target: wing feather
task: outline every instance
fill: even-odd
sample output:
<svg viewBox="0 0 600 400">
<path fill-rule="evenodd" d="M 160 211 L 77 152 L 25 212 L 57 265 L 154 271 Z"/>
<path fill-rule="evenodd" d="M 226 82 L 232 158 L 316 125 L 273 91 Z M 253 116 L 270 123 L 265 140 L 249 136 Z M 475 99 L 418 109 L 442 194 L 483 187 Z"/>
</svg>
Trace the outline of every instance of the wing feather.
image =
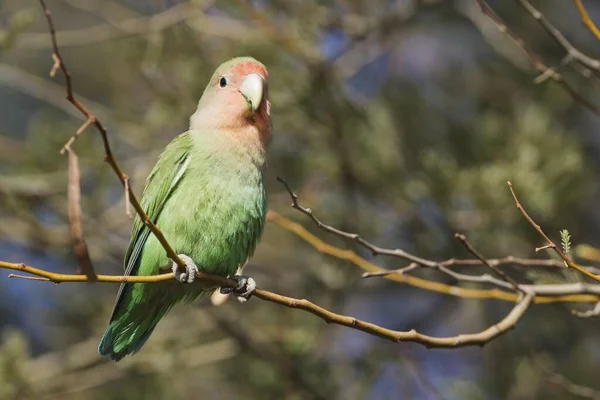
<svg viewBox="0 0 600 400">
<path fill-rule="evenodd" d="M 147 179 L 145 188 L 142 195 L 141 204 L 144 210 L 154 224 L 156 222 L 166 202 L 185 174 L 189 161 L 189 152 L 191 145 L 191 140 L 188 131 L 175 138 L 160 156 L 155 166 Z M 144 224 L 140 217 L 136 216 L 134 222 L 130 241 L 124 261 L 125 276 L 136 275 L 139 267 L 140 256 L 150 232 L 149 228 Z M 124 284 L 120 286 L 111 317 L 111 322 L 115 317 L 122 299 L 132 284 Z"/>
</svg>

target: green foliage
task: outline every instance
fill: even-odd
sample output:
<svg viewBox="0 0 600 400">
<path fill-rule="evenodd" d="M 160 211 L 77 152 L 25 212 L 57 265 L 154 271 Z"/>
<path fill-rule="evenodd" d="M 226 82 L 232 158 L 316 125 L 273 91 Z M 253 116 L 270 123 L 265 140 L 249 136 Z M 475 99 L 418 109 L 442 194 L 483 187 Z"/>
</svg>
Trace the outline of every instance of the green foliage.
<svg viewBox="0 0 600 400">
<path fill-rule="evenodd" d="M 564 252 L 572 250 L 571 233 L 579 243 L 598 243 L 596 118 L 550 81 L 535 86 L 519 49 L 490 33 L 474 3 L 437 2 L 309 1 L 219 1 L 205 14 L 166 12 L 181 2 L 64 0 L 49 2 L 59 31 L 59 43 L 81 100 L 106 123 L 115 154 L 138 194 L 161 149 L 188 126 L 188 120 L 215 66 L 232 56 L 252 55 L 268 66 L 274 128 L 267 177 L 270 208 L 306 225 L 325 240 L 347 249 L 354 246 L 320 231 L 289 206 L 290 199 L 274 177 L 284 176 L 305 203 L 333 226 L 350 229 L 382 246 L 405 249 L 434 260 L 465 256 L 452 234 L 460 230 L 485 257 L 532 256 L 541 239 L 517 210 L 505 182 L 510 180 L 527 210 L 546 232 L 560 232 Z M 596 363 L 591 354 L 599 336 L 595 324 L 574 319 L 558 304 L 534 307 L 515 329 L 481 350 L 427 351 L 408 345 L 396 345 L 326 324 L 310 315 L 257 301 L 241 306 L 232 302 L 208 312 L 205 300 L 175 310 L 161 323 L 142 352 L 114 367 L 97 357 L 95 347 L 105 327 L 117 288 L 111 285 L 61 285 L 42 291 L 40 282 L 19 282 L 19 286 L 1 286 L 0 326 L 6 330 L 0 346 L 0 399 L 45 398 L 101 399 L 172 398 L 318 398 L 382 398 L 390 386 L 405 398 L 527 398 L 564 399 L 567 394 L 549 384 L 530 353 L 545 352 L 555 370 L 578 378 L 580 384 L 595 384 Z M 37 266 L 71 273 L 75 268 L 67 222 L 66 158 L 57 152 L 83 121 L 67 111 L 62 77 L 48 78 L 52 54 L 39 8 L 19 0 L 0 3 L 0 62 L 41 78 L 45 84 L 27 79 L 1 80 L 0 99 L 0 258 L 33 261 Z M 460 301 L 377 279 L 364 280 L 352 265 L 326 257 L 274 224 L 267 224 L 264 238 L 247 270 L 260 286 L 397 329 L 415 328 L 430 334 L 470 333 L 500 321 L 510 306 L 500 302 Z M 103 160 L 103 149 L 96 131 L 88 129 L 75 142 L 83 177 L 83 224 L 95 267 L 103 273 L 120 274 L 132 223 L 125 215 L 121 186 Z M 564 56 L 553 51 L 555 45 L 520 8 L 508 2 L 497 11 L 523 35 L 528 45 L 551 59 Z M 581 277 L 568 269 L 507 269 L 509 275 L 539 283 L 577 282 Z M 594 55 L 598 42 L 584 43 L 580 22 L 572 18 L 559 21 L 572 28 L 567 35 Z M 539 1 L 548 17 L 559 19 L 567 4 Z M 406 266 L 396 258 L 373 258 L 373 262 L 390 269 Z M 599 88 L 585 81 L 574 85 L 593 100 Z M 426 271 L 428 278 L 444 280 L 436 271 Z M 143 19 L 163 12 L 161 19 Z M 490 272 L 473 268 L 463 273 Z M 18 324 L 23 331 L 6 328 Z"/>
<path fill-rule="evenodd" d="M 2 335 L 2 340 L 0 348 L 0 399 L 16 399 L 31 395 L 30 383 L 27 377 L 27 368 L 26 361 L 30 357 L 26 338 L 21 332 L 13 330 L 5 330 Z"/>
<path fill-rule="evenodd" d="M 571 236 L 568 230 L 564 229 L 560 231 L 561 243 L 562 248 L 565 255 L 570 256 L 571 248 Z"/>
<path fill-rule="evenodd" d="M 32 7 L 21 9 L 16 11 L 10 15 L 4 26 L 0 27 L 0 51 L 9 49 L 15 46 L 15 42 L 21 32 L 25 31 L 28 27 L 34 23 L 38 17 L 39 13 L 39 9 Z"/>
</svg>

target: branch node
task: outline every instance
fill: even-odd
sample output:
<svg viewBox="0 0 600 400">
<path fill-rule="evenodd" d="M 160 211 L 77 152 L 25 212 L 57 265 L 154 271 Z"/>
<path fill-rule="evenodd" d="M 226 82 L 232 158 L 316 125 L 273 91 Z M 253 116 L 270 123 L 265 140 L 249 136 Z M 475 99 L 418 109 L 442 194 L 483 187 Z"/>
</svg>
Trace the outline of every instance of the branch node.
<svg viewBox="0 0 600 400">
<path fill-rule="evenodd" d="M 52 53 L 52 58 L 54 62 L 54 63 L 49 73 L 50 78 L 54 78 L 56 74 L 56 73 L 61 66 L 61 60 L 59 56 L 58 57 L 56 53 Z M 47 16 L 49 17 L 50 15 L 48 12 Z"/>
<path fill-rule="evenodd" d="M 124 193 L 125 209 L 125 213 L 128 218 L 131 219 L 133 218 L 130 207 L 130 188 L 129 183 L 130 179 L 126 174 L 123 178 L 124 182 Z"/>
<path fill-rule="evenodd" d="M 65 144 L 60 151 L 60 154 L 64 154 L 65 152 L 70 150 L 70 146 L 72 145 L 75 140 L 77 136 L 81 135 L 90 125 L 96 121 L 96 117 L 95 116 L 90 114 L 85 122 L 79 127 L 75 133 Z"/>
<path fill-rule="evenodd" d="M 550 249 L 551 249 L 555 247 L 554 243 L 550 243 L 552 244 L 547 244 L 543 246 L 534 248 L 536 253 L 537 253 L 543 250 Z"/>
</svg>

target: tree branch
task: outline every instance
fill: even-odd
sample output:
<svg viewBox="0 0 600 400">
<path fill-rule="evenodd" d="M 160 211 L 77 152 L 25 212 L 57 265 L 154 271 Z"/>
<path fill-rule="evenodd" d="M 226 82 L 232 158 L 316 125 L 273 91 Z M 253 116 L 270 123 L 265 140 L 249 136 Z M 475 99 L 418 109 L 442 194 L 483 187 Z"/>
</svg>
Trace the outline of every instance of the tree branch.
<svg viewBox="0 0 600 400">
<path fill-rule="evenodd" d="M 326 322 L 351 328 L 397 343 L 406 342 L 414 342 L 430 348 L 451 347 L 461 347 L 477 345 L 482 346 L 515 326 L 532 302 L 534 294 L 529 293 L 521 298 L 510 313 L 498 323 L 480 332 L 472 334 L 465 334 L 449 337 L 435 337 L 422 334 L 414 330 L 406 331 L 398 331 L 385 328 L 378 325 L 327 310 L 305 299 L 298 299 L 277 294 L 272 292 L 257 288 L 253 296 L 269 302 L 308 312 L 322 319 Z M 0 261 L 0 268 L 8 269 L 28 273 L 55 283 L 89 282 L 88 276 L 82 275 L 54 273 L 23 264 Z M 96 282 L 105 283 L 158 283 L 174 280 L 174 275 L 170 273 L 160 275 L 146 276 L 126 276 L 96 275 Z M 197 273 L 197 280 L 209 282 L 221 287 L 236 287 L 238 283 L 232 279 L 201 273 Z"/>
<path fill-rule="evenodd" d="M 600 41 L 600 31 L 595 24 L 591 19 L 581 1 L 582 0 L 573 0 L 574 3 L 580 15 L 581 21 L 584 26 Z"/>
<path fill-rule="evenodd" d="M 169 258 L 175 262 L 181 269 L 185 269 L 185 264 L 174 251 L 161 231 L 148 216 L 143 209 L 137 198 L 129 186 L 128 181 L 128 177 L 120 167 L 112 152 L 108 138 L 107 130 L 99 119 L 83 105 L 78 101 L 73 92 L 71 76 L 60 53 L 56 37 L 56 32 L 50 12 L 46 5 L 45 0 L 39 0 L 46 18 L 50 34 L 53 49 L 54 69 L 58 66 L 62 72 L 65 78 L 66 98 L 71 103 L 86 117 L 86 122 L 81 128 L 89 126 L 88 121 L 92 121 L 101 136 L 104 148 L 105 156 L 105 160 L 111 167 L 128 193 L 130 201 L 140 218 L 155 236 L 165 250 Z M 76 135 L 81 133 L 80 129 Z"/>
<path fill-rule="evenodd" d="M 540 77 L 544 79 L 536 79 L 537 83 L 541 83 L 543 80 L 550 79 L 562 87 L 571 97 L 575 101 L 583 105 L 596 114 L 600 115 L 600 108 L 594 104 L 580 93 L 570 84 L 564 79 L 563 75 L 558 72 L 555 68 L 551 68 L 545 65 L 543 61 L 533 52 L 528 48 L 523 39 L 510 30 L 506 24 L 498 17 L 495 14 L 487 4 L 485 0 L 475 0 L 482 12 L 497 28 L 501 32 L 508 36 L 523 52 L 528 58 L 532 66 L 541 73 Z M 563 64 L 568 63 L 569 59 L 567 56 L 563 61 Z M 583 74 L 588 79 L 589 75 Z"/>
<path fill-rule="evenodd" d="M 427 267 L 436 268 L 438 263 L 417 256 L 409 253 L 401 249 L 389 249 L 380 247 L 362 238 L 359 234 L 355 233 L 346 232 L 324 223 L 316 216 L 310 208 L 306 208 L 300 205 L 298 201 L 298 196 L 291 189 L 286 181 L 282 177 L 277 177 L 277 180 L 282 183 L 292 200 L 292 207 L 297 210 L 306 215 L 316 224 L 318 228 L 335 235 L 355 242 L 361 246 L 369 250 L 374 255 L 383 255 L 401 258 Z"/>
<path fill-rule="evenodd" d="M 84 273 L 90 282 L 96 281 L 96 274 L 91 260 L 86 242 L 83 236 L 83 230 L 81 222 L 81 203 L 80 172 L 78 158 L 75 152 L 69 147 L 67 147 L 68 155 L 68 215 L 70 232 L 73 244 L 73 248 L 79 265 L 78 273 Z"/>
<path fill-rule="evenodd" d="M 527 0 L 517 0 L 527 11 L 542 27 L 555 42 L 565 50 L 569 57 L 586 67 L 592 70 L 597 74 L 600 70 L 600 60 L 595 59 L 584 54 L 579 50 L 552 24 L 546 19 L 542 13 L 538 10 Z"/>
<path fill-rule="evenodd" d="M 282 228 L 294 234 L 322 253 L 351 263 L 367 273 L 374 274 L 380 274 L 383 278 L 399 283 L 430 291 L 466 299 L 493 299 L 512 302 L 517 302 L 519 297 L 516 293 L 495 289 L 490 290 L 460 287 L 425 279 L 405 273 L 399 273 L 395 270 L 387 270 L 359 256 L 352 250 L 339 248 L 330 244 L 315 236 L 301 225 L 288 219 L 273 211 L 269 211 L 268 219 Z M 524 290 L 534 292 L 536 296 L 532 301 L 536 304 L 544 304 L 560 302 L 569 303 L 595 303 L 600 301 L 600 284 L 576 283 L 566 283 L 564 284 L 525 285 L 520 285 Z M 492 277 L 486 278 L 471 276 L 463 281 L 470 282 L 477 280 L 488 280 L 484 283 L 492 283 L 505 288 L 510 288 L 507 283 Z M 451 276 L 458 277 L 462 275 L 443 267 L 439 270 Z"/>
<path fill-rule="evenodd" d="M 568 267 L 576 270 L 586 276 L 596 281 L 600 281 L 600 276 L 594 274 L 576 264 L 571 260 L 567 256 L 557 245 L 548 237 L 537 223 L 530 217 L 521 204 L 518 199 L 513 188 L 512 184 L 509 180 L 507 183 L 511 192 L 517 208 L 522 214 L 525 218 L 544 239 L 548 243 L 541 248 L 551 248 L 565 263 Z"/>
<path fill-rule="evenodd" d="M 463 334 L 451 337 L 434 337 L 421 334 L 414 330 L 406 331 L 394 331 L 350 317 L 331 312 L 306 300 L 300 300 L 272 294 L 269 299 L 258 295 L 257 297 L 293 308 L 301 309 L 319 317 L 329 323 L 333 323 L 362 331 L 395 342 L 414 342 L 424 345 L 428 348 L 443 348 L 462 347 L 476 345 L 482 346 L 514 327 L 519 320 L 524 314 L 532 302 L 534 295 L 529 292 L 519 300 L 509 314 L 499 322 L 480 332 L 472 334 Z"/>
<path fill-rule="evenodd" d="M 465 235 L 461 234 L 455 234 L 455 236 L 463 245 L 466 249 L 495 273 L 501 278 L 508 283 L 517 291 L 524 293 L 523 289 L 519 287 L 519 284 L 498 267 L 493 265 L 486 260 L 467 240 Z"/>
<path fill-rule="evenodd" d="M 439 270 L 462 281 L 463 275 L 454 273 L 448 274 L 446 268 L 442 263 L 458 264 L 454 259 L 438 262 L 413 255 L 401 249 L 389 249 L 380 247 L 362 238 L 359 234 L 343 231 L 322 222 L 310 208 L 303 207 L 299 202 L 299 196 L 293 192 L 287 183 L 283 178 L 277 177 L 278 181 L 282 183 L 292 200 L 292 207 L 309 217 L 320 229 L 346 239 L 352 240 L 370 251 L 374 255 L 385 255 L 400 258 L 430 268 Z M 533 226 L 542 234 L 547 241 L 547 248 L 552 247 L 568 266 L 595 280 L 600 282 L 600 277 L 590 272 L 584 267 L 579 266 L 572 261 L 545 235 L 541 229 L 527 214 L 517 199 L 509 181 L 510 189 L 519 209 Z M 346 258 L 358 265 L 369 273 L 375 273 L 380 276 L 384 275 L 390 279 L 391 274 L 396 273 L 395 279 L 405 275 L 383 269 L 359 257 L 351 251 L 351 255 L 342 258 Z M 522 287 L 496 267 L 498 263 L 491 262 L 496 260 L 485 261 L 471 246 L 470 252 L 476 254 L 478 265 L 486 265 L 498 274 L 514 288 Z M 490 277 L 467 277 L 466 281 L 483 280 L 501 287 L 507 287 Z M 412 282 L 417 286 L 432 290 L 434 290 L 427 280 L 423 282 Z M 496 298 L 497 294 L 484 294 L 478 293 L 473 295 L 477 297 L 482 296 L 490 298 Z M 515 301 L 515 297 L 511 296 L 509 301 Z M 443 293 L 448 291 L 438 287 Z M 472 264 L 474 260 L 465 260 Z M 271 217 L 278 217 L 272 213 Z M 365 268 L 366 262 L 369 266 Z M 334 256 L 337 251 L 333 251 Z M 525 260 L 530 262 L 535 260 Z"/>
</svg>

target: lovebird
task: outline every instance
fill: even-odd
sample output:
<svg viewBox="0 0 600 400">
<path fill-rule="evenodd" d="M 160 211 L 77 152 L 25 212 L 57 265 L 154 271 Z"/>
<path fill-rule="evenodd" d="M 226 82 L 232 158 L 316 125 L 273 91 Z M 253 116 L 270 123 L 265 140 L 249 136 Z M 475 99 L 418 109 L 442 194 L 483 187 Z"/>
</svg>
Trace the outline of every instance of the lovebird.
<svg viewBox="0 0 600 400">
<path fill-rule="evenodd" d="M 121 284 L 109 325 L 102 338 L 98 348 L 99 353 L 117 361 L 140 350 L 164 315 L 178 302 L 190 302 L 202 294 L 214 292 L 219 295 L 219 289 L 205 282 L 193 283 L 198 271 L 233 278 L 240 284 L 232 290 L 221 289 L 221 293 L 233 292 L 240 301 L 245 301 L 256 288 L 255 280 L 241 275 L 241 270 L 253 253 L 263 232 L 267 209 L 267 202 L 264 181 L 267 148 L 271 135 L 270 104 L 268 100 L 267 71 L 264 65 L 251 57 L 239 57 L 226 62 L 219 66 L 208 83 L 191 118 L 188 131 L 176 137 L 164 150 L 147 179 L 141 200 L 141 205 L 149 217 L 162 231 L 166 239 L 186 265 L 185 271 L 181 271 L 177 264 L 168 258 L 164 249 L 138 215 L 134 220 L 131 237 L 124 261 L 125 275 L 155 275 L 171 269 L 176 279 L 165 283 L 135 284 Z"/>
</svg>

